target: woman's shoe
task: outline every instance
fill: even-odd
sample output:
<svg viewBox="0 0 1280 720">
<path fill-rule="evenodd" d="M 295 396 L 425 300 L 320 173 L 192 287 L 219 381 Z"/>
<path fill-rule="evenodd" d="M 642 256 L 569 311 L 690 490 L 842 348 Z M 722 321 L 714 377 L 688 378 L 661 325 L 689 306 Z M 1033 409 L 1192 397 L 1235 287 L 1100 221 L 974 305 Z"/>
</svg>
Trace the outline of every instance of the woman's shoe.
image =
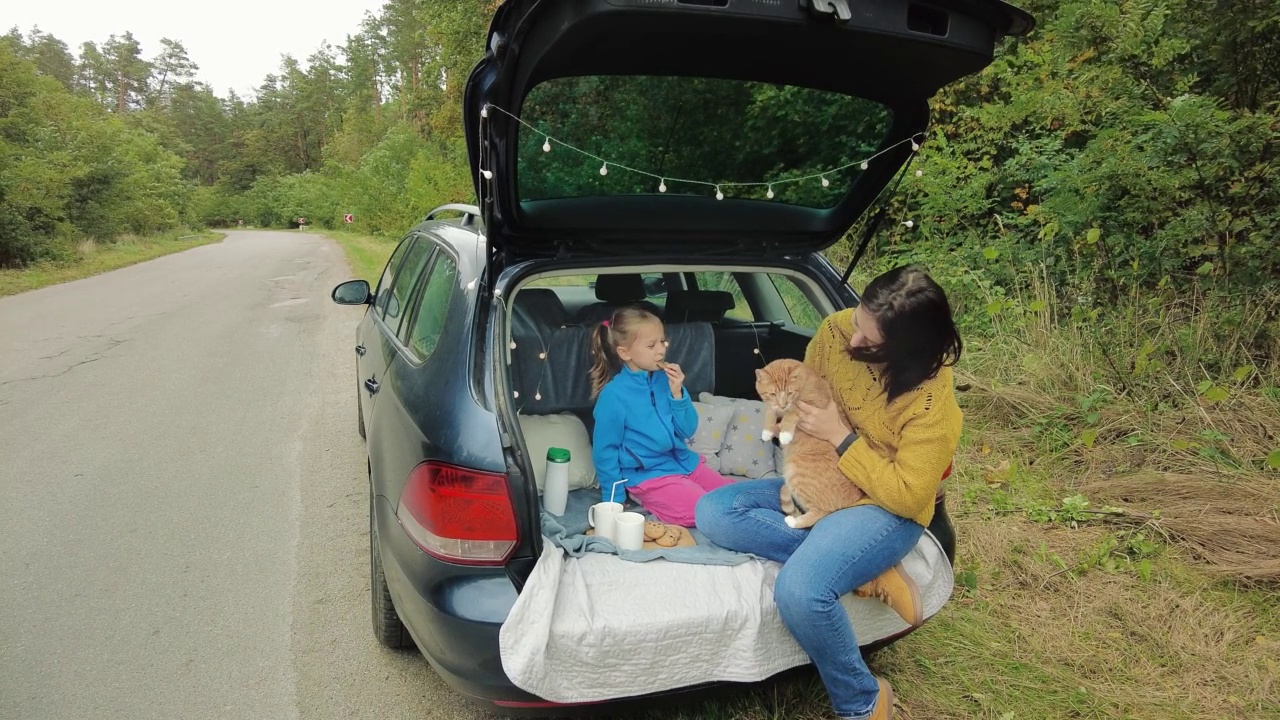
<svg viewBox="0 0 1280 720">
<path fill-rule="evenodd" d="M 869 718 L 869 720 L 891 720 L 893 716 L 894 695 L 891 687 L 888 681 L 882 678 L 877 677 L 879 688 L 879 694 L 875 708 Z"/>
<path fill-rule="evenodd" d="M 916 627 L 924 623 L 923 610 L 918 587 L 913 579 L 907 574 L 903 565 L 899 563 L 876 578 L 857 589 L 854 593 L 860 597 L 876 598 L 887 604 L 906 622 L 912 627 Z"/>
</svg>

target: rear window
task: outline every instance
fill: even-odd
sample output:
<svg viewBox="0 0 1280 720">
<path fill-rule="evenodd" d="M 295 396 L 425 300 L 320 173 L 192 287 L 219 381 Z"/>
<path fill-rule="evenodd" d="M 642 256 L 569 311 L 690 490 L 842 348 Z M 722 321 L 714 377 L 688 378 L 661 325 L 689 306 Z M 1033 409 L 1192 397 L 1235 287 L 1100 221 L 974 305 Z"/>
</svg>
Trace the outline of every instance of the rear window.
<svg viewBox="0 0 1280 720">
<path fill-rule="evenodd" d="M 589 76 L 552 79 L 533 88 L 524 101 L 519 139 L 519 193 L 523 201 L 590 196 L 659 193 L 661 183 L 669 194 L 716 196 L 716 187 L 685 182 L 695 180 L 718 184 L 725 197 L 752 198 L 816 207 L 832 207 L 848 191 L 860 170 L 859 163 L 873 154 L 888 132 L 892 119 L 887 107 L 864 99 L 806 88 L 710 78 L 628 76 Z M 759 185 L 732 186 L 734 182 Z"/>
</svg>

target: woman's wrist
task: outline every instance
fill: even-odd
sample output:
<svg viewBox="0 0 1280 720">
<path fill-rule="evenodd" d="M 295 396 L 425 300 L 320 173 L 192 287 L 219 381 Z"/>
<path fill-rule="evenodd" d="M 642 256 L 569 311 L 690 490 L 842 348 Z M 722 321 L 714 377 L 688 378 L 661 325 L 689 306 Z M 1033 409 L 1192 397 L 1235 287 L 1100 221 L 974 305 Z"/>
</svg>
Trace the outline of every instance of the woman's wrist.
<svg viewBox="0 0 1280 720">
<path fill-rule="evenodd" d="M 844 434 L 837 438 L 832 443 L 836 450 L 838 455 L 843 455 L 856 439 L 856 435 L 848 429 L 843 429 Z"/>
</svg>

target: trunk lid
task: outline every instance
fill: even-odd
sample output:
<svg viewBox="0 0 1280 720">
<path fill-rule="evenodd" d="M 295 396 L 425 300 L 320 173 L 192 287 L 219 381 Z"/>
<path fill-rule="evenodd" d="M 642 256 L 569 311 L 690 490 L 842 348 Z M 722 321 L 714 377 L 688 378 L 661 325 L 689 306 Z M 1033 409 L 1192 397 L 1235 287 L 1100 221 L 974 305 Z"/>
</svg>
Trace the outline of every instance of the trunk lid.
<svg viewBox="0 0 1280 720">
<path fill-rule="evenodd" d="M 720 255 L 773 250 L 790 253 L 823 249 L 840 239 L 911 159 L 928 123 L 928 100 L 942 86 L 987 67 L 1000 38 L 1028 33 L 1034 23 L 1027 13 L 997 0 L 523 0 L 508 0 L 495 12 L 484 56 L 471 72 L 464 94 L 464 120 L 472 172 L 488 239 L 498 251 L 519 256 L 569 251 L 619 254 L 670 251 Z"/>
</svg>

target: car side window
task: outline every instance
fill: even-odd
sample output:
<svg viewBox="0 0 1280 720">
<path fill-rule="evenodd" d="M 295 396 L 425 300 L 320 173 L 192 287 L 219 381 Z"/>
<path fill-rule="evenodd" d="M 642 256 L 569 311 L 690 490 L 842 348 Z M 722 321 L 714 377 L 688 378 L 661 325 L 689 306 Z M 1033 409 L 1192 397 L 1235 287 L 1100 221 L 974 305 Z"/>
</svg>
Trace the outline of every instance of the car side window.
<svg viewBox="0 0 1280 720">
<path fill-rule="evenodd" d="M 750 322 L 755 320 L 752 311 L 746 301 L 741 287 L 732 273 L 721 271 L 702 271 L 694 273 L 698 290 L 728 291 L 733 296 L 734 307 L 726 312 L 725 317 Z"/>
<path fill-rule="evenodd" d="M 457 268 L 452 258 L 444 252 L 439 252 L 426 279 L 426 283 L 421 295 L 409 340 L 409 346 L 419 359 L 425 360 L 433 353 L 438 344 L 443 331 L 446 317 L 456 286 Z"/>
<path fill-rule="evenodd" d="M 419 238 L 410 248 L 400 266 L 396 271 L 389 298 L 387 302 L 384 320 L 391 331 L 397 334 L 416 282 L 420 277 L 433 248 L 431 243 Z"/>
<path fill-rule="evenodd" d="M 662 273 L 644 273 L 642 275 L 646 296 L 646 300 L 661 308 L 665 308 L 666 300 L 668 293 L 666 283 L 666 279 Z"/>
<path fill-rule="evenodd" d="M 408 247 L 413 243 L 415 236 L 411 235 L 401 241 L 389 259 L 375 291 L 375 312 L 378 317 L 384 317 L 387 303 L 390 297 L 390 290 L 396 268 L 402 259 Z"/>
<path fill-rule="evenodd" d="M 790 317 L 790 322 L 796 326 L 816 330 L 822 322 L 823 314 L 813 304 L 800 285 L 792 277 L 776 274 L 770 274 L 769 278 L 777 290 Z"/>
</svg>

